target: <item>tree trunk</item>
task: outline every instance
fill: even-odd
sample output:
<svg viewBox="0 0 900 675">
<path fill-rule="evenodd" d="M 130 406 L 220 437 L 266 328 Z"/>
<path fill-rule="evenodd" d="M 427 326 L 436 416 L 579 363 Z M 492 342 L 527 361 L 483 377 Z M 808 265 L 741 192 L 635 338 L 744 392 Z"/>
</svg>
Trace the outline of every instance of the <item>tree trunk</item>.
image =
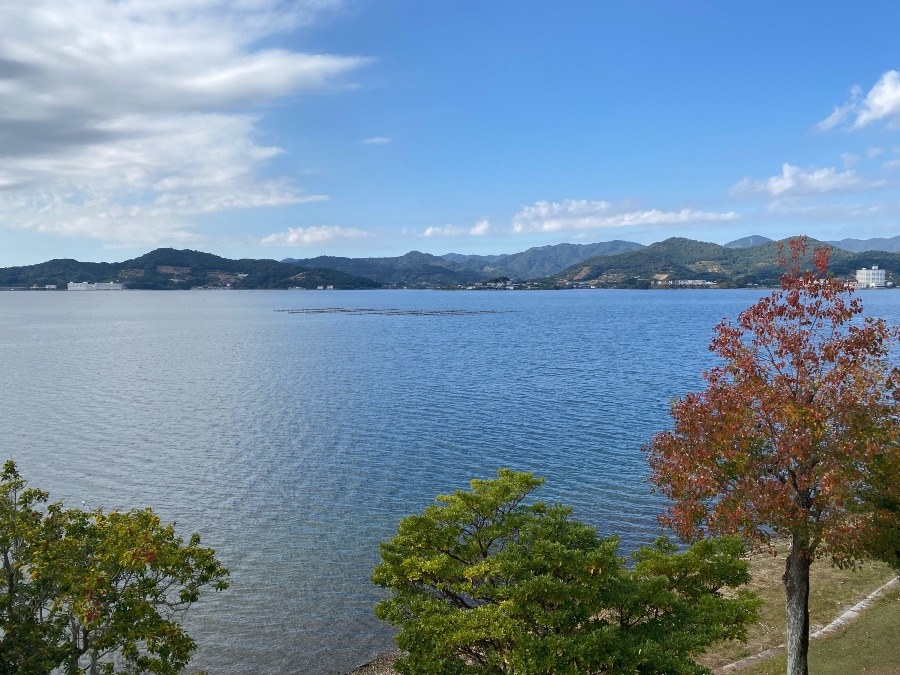
<svg viewBox="0 0 900 675">
<path fill-rule="evenodd" d="M 809 597 L 809 571 L 812 559 L 809 543 L 804 536 L 793 534 L 791 547 L 786 563 L 786 568 L 783 578 L 786 594 L 787 634 L 787 675 L 808 675 L 809 621 L 808 601 Z"/>
</svg>

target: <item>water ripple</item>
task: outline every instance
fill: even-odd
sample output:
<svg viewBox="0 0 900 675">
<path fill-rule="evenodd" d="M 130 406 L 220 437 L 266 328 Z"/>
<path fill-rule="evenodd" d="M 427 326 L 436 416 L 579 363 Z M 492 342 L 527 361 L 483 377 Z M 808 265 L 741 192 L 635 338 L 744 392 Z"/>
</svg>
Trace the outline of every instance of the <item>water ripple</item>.
<svg viewBox="0 0 900 675">
<path fill-rule="evenodd" d="M 68 503 L 115 508 L 150 505 L 185 533 L 199 531 L 232 571 L 232 589 L 198 604 L 187 622 L 201 646 L 195 666 L 217 673 L 341 673 L 390 646 L 390 631 L 374 619 L 370 610 L 380 593 L 368 581 L 381 541 L 395 533 L 398 520 L 476 477 L 489 477 L 503 465 L 547 476 L 541 498 L 568 503 L 603 534 L 620 534 L 625 550 L 652 540 L 662 500 L 648 491 L 641 447 L 655 431 L 667 427 L 669 400 L 701 386 L 700 372 L 713 362 L 706 348 L 713 325 L 753 302 L 753 291 L 540 293 L 344 292 L 270 292 L 206 293 L 0 294 L 0 385 L 9 395 L 0 410 L 0 449 L 17 460 L 26 478 Z M 883 293 L 864 297 L 896 324 L 900 294 Z"/>
</svg>

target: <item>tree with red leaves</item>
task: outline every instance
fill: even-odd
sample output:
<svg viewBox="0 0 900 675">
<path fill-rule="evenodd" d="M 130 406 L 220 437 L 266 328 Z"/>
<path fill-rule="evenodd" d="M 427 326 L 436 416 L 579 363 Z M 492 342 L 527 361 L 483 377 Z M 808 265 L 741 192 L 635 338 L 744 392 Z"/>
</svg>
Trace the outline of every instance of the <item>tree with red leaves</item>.
<svg viewBox="0 0 900 675">
<path fill-rule="evenodd" d="M 717 325 L 710 348 L 723 362 L 705 373 L 706 391 L 686 395 L 672 404 L 673 430 L 656 434 L 646 448 L 654 487 L 673 501 L 660 520 L 686 539 L 736 532 L 751 542 L 768 543 L 778 536 L 790 541 L 783 579 L 786 594 L 788 675 L 807 675 L 809 571 L 814 558 L 828 555 L 836 565 L 848 565 L 862 558 L 885 553 L 872 543 L 882 541 L 877 531 L 886 521 L 866 505 L 876 467 L 895 466 L 900 455 L 900 370 L 889 363 L 888 352 L 900 337 L 900 332 L 879 319 L 861 317 L 862 305 L 847 284 L 827 274 L 829 249 L 814 250 L 816 273 L 799 271 L 808 244 L 804 239 L 791 241 L 791 268 L 782 278 L 782 288 L 761 299 L 739 315 L 736 324 L 726 320 Z"/>
</svg>

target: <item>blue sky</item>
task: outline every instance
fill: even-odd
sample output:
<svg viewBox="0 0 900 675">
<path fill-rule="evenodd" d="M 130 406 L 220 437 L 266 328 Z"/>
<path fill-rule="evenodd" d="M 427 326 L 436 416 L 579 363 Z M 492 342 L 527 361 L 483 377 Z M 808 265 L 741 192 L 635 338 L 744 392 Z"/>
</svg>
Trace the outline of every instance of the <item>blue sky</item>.
<svg viewBox="0 0 900 675">
<path fill-rule="evenodd" d="M 0 0 L 0 266 L 30 264 L 54 258 L 117 262 L 162 246 L 203 250 L 230 257 L 388 256 L 418 250 L 433 253 L 510 253 L 545 244 L 623 239 L 649 244 L 676 235 L 721 243 L 754 233 L 779 238 L 802 233 L 821 239 L 886 237 L 900 235 L 900 4 L 893 2 L 593 2 L 345 0 Z"/>
</svg>

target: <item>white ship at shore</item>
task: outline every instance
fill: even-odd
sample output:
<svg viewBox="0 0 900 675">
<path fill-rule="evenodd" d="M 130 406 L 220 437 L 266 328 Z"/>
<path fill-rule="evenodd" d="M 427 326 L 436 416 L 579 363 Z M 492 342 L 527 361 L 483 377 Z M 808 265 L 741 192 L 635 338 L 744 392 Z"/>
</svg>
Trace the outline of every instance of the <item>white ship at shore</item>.
<svg viewBox="0 0 900 675">
<path fill-rule="evenodd" d="M 86 291 L 113 290 L 123 290 L 124 286 L 122 283 L 112 282 L 101 283 L 79 282 L 69 282 L 67 286 L 67 290 Z"/>
</svg>

